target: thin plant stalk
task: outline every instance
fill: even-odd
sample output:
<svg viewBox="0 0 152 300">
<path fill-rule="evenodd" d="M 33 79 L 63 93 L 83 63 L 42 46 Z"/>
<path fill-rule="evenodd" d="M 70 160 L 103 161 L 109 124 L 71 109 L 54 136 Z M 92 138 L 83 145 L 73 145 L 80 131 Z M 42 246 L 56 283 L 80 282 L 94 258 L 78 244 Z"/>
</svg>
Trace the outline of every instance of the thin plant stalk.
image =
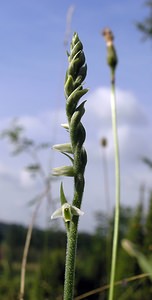
<svg viewBox="0 0 152 300">
<path fill-rule="evenodd" d="M 115 71 L 118 61 L 116 52 L 113 41 L 114 41 L 114 36 L 112 32 L 109 28 L 105 28 L 102 33 L 105 39 L 107 48 L 107 62 L 110 68 L 111 76 L 111 104 L 112 126 L 113 132 L 114 146 L 115 168 L 115 205 L 114 226 L 113 242 L 112 251 L 112 255 L 111 266 L 110 279 L 109 300 L 113 300 L 114 296 L 114 287 L 116 268 L 117 251 L 118 245 L 119 220 L 120 210 L 120 168 L 119 147 L 118 139 L 117 126 L 117 116 L 116 105 L 115 84 Z"/>
<path fill-rule="evenodd" d="M 120 205 L 120 168 L 119 149 L 118 139 L 117 128 L 117 122 L 116 103 L 115 88 L 115 84 L 113 81 L 111 84 L 111 105 L 112 121 L 113 133 L 114 141 L 115 161 L 115 188 L 116 196 L 115 194 L 116 199 L 115 208 L 114 227 L 113 243 L 112 252 L 112 258 L 111 269 L 110 280 L 109 299 L 110 300 L 112 300 L 114 296 L 114 287 L 116 268 L 116 261 L 117 255 L 118 239 L 119 225 Z"/>
<path fill-rule="evenodd" d="M 30 225 L 29 225 L 27 233 L 24 247 L 22 260 L 21 269 L 20 285 L 20 289 L 19 300 L 24 300 L 25 288 L 25 277 L 26 273 L 27 259 L 32 236 L 33 228 L 39 209 L 40 206 L 43 199 L 47 196 L 48 192 L 48 187 L 40 197 L 39 195 L 39 202 L 37 204 L 33 213 Z"/>
<path fill-rule="evenodd" d="M 110 221 L 110 196 L 109 189 L 108 172 L 107 155 L 107 147 L 108 143 L 106 138 L 102 138 L 101 140 L 102 152 L 103 170 L 103 172 L 104 178 L 103 176 L 104 182 L 105 200 L 105 202 L 107 206 L 107 212 L 106 212 L 108 223 L 108 230 L 106 238 L 106 264 L 107 274 L 107 278 L 109 278 L 110 261 L 111 253 L 110 246 L 111 242 L 111 238 Z"/>
<path fill-rule="evenodd" d="M 85 293 L 78 296 L 73 299 L 75 300 L 88 299 L 89 297 L 99 293 L 102 293 L 109 289 L 110 285 L 108 284 L 106 285 L 105 285 L 101 287 L 97 288 Z M 150 274 L 148 273 L 141 273 L 143 274 L 136 275 L 128 278 L 124 278 L 121 280 L 115 282 L 114 284 L 115 286 L 119 286 L 123 284 L 125 280 L 126 283 L 133 282 L 137 280 L 145 279 L 145 278 L 149 277 Z"/>
<path fill-rule="evenodd" d="M 31 204 L 37 203 L 36 204 L 31 220 L 31 223 L 29 224 L 26 236 L 25 244 L 24 246 L 22 259 L 21 268 L 20 285 L 19 300 L 23 300 L 24 299 L 25 289 L 25 279 L 27 263 L 27 259 L 31 241 L 33 228 L 41 202 L 46 196 L 48 203 L 50 202 L 51 198 L 50 189 L 51 187 L 50 182 L 51 184 L 51 179 L 46 176 L 45 173 L 44 169 L 39 160 L 38 154 L 38 150 L 44 148 L 49 147 L 49 143 L 44 143 L 36 145 L 33 140 L 32 140 L 28 138 L 22 134 L 24 129 L 23 127 L 17 124 L 17 119 L 14 119 L 12 123 L 11 124 L 10 129 L 5 129 L 1 134 L 1 138 L 7 137 L 14 146 L 14 149 L 13 154 L 18 155 L 16 154 L 24 153 L 28 154 L 33 161 L 33 163 L 27 166 L 27 170 L 35 175 L 39 175 L 45 188 L 43 193 L 34 198 L 31 202 Z"/>
<path fill-rule="evenodd" d="M 102 138 L 101 141 L 101 145 L 103 150 L 102 151 L 102 156 L 103 172 L 104 187 L 105 197 L 105 202 L 107 206 L 106 208 L 107 210 L 107 215 L 109 221 L 110 215 L 110 198 L 109 187 L 108 172 L 107 155 L 107 150 L 106 152 L 107 144 L 107 140 L 106 138 Z"/>
</svg>

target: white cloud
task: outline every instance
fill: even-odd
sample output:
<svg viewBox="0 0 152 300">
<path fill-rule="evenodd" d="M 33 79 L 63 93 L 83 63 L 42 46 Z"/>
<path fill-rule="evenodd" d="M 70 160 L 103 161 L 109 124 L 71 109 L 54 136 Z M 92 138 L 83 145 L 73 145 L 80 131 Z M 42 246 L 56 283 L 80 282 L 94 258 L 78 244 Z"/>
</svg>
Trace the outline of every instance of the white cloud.
<svg viewBox="0 0 152 300">
<path fill-rule="evenodd" d="M 56 132 L 58 135 L 58 132 L 60 128 L 60 124 L 64 122 L 66 117 L 65 118 L 65 114 L 64 110 L 60 110 L 56 111 L 44 112 L 36 116 L 22 116 L 20 119 L 21 124 L 25 127 L 26 130 L 28 135 L 35 139 L 39 139 L 43 140 L 47 139 L 47 141 L 50 141 L 55 138 Z"/>
<path fill-rule="evenodd" d="M 24 168 L 22 171 L 21 169 L 20 176 L 20 180 L 21 186 L 25 187 L 26 188 L 30 187 L 35 186 L 35 182 L 34 178 L 32 178 L 28 171 L 27 172 Z"/>
<path fill-rule="evenodd" d="M 135 158 L 135 155 L 140 155 L 145 148 L 146 140 L 151 129 L 151 124 L 149 123 L 148 116 L 144 107 L 137 100 L 134 95 L 130 92 L 117 89 L 116 93 L 117 111 L 117 116 L 118 130 L 120 142 L 120 148 L 121 154 L 124 158 L 131 157 Z M 89 148 L 94 145 L 94 151 L 96 152 L 97 147 L 99 147 L 101 137 L 106 137 L 108 141 L 108 154 L 113 156 L 113 138 L 111 126 L 111 118 L 110 95 L 110 90 L 107 88 L 99 88 L 89 95 L 86 107 L 85 126 L 86 124 L 88 138 Z M 151 150 L 151 145 L 149 145 L 149 154 Z"/>
<path fill-rule="evenodd" d="M 118 125 L 121 126 L 125 124 L 130 125 L 137 126 L 146 124 L 147 121 L 144 109 L 141 104 L 137 100 L 134 95 L 130 92 L 121 90 L 122 89 L 117 89 L 116 92 L 116 96 L 117 112 L 119 123 Z M 100 122 L 101 125 L 110 125 L 111 127 L 111 117 L 110 94 L 110 89 L 105 87 L 106 88 L 99 88 L 97 89 L 93 92 L 88 95 L 87 100 L 88 100 L 86 105 L 87 109 L 87 113 L 89 117 L 93 120 L 94 116 L 96 117 L 93 122 Z"/>
</svg>

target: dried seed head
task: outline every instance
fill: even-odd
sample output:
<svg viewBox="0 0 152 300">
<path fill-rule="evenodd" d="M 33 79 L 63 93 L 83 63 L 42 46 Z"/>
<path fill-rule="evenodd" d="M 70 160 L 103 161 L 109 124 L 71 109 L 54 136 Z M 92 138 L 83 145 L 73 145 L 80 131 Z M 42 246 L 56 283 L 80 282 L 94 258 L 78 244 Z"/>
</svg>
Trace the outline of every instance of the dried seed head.
<svg viewBox="0 0 152 300">
<path fill-rule="evenodd" d="M 107 49 L 107 62 L 111 70 L 111 81 L 114 85 L 115 79 L 115 69 L 117 65 L 118 61 L 116 52 L 113 41 L 114 41 L 114 36 L 112 32 L 109 28 L 105 28 L 102 32 L 102 34 L 104 37 L 106 43 Z"/>
<path fill-rule="evenodd" d="M 107 139 L 106 138 L 102 138 L 101 141 L 101 145 L 102 147 L 106 147 L 107 145 Z"/>
<path fill-rule="evenodd" d="M 109 28 L 105 28 L 102 32 L 103 37 L 104 36 L 106 43 L 107 46 L 109 46 L 113 45 L 114 36 L 112 32 Z"/>
</svg>

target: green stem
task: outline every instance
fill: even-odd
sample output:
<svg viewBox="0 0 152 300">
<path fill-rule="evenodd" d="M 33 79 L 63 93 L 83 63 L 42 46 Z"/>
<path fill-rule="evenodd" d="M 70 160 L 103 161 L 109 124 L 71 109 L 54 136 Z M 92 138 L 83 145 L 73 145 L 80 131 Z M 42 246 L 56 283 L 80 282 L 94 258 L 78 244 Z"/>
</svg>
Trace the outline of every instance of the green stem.
<svg viewBox="0 0 152 300">
<path fill-rule="evenodd" d="M 74 295 L 74 287 L 75 269 L 76 252 L 77 244 L 77 233 L 78 217 L 75 217 L 73 221 L 71 221 L 70 228 L 70 229 L 67 233 L 67 249 L 66 256 L 65 273 L 64 292 L 64 300 L 72 300 Z"/>
<path fill-rule="evenodd" d="M 114 138 L 115 158 L 115 167 L 116 193 L 115 215 L 114 222 L 114 233 L 113 240 L 112 257 L 111 270 L 110 281 L 109 300 L 112 300 L 114 296 L 114 286 L 116 267 L 117 252 L 118 242 L 119 220 L 120 208 L 120 168 L 119 149 L 118 141 L 117 126 L 117 120 L 116 105 L 115 88 L 115 84 L 113 81 L 111 84 L 111 102 L 112 120 L 113 134 Z"/>
<path fill-rule="evenodd" d="M 78 225 L 79 217 L 75 216 L 73 216 L 73 218 L 71 222 L 70 223 L 69 230 L 67 230 L 67 250 L 66 254 L 65 271 L 64 293 L 64 300 L 72 300 L 74 295 L 75 268 L 76 256 L 77 245 L 78 229 Z M 81 205 L 84 187 L 84 178 L 83 173 L 75 176 L 75 191 L 73 201 L 73 203 L 71 203 L 79 208 L 81 207 Z M 75 157 L 75 159 L 76 163 L 78 159 L 80 165 L 79 156 L 79 154 L 78 156 L 79 151 L 77 151 Z"/>
</svg>

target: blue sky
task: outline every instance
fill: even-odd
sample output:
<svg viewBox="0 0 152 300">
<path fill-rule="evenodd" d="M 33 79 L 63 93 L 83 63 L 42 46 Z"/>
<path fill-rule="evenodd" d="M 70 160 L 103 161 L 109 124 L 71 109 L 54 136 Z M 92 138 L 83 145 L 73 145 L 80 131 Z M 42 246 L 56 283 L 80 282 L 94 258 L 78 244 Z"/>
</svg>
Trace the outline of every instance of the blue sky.
<svg viewBox="0 0 152 300">
<path fill-rule="evenodd" d="M 141 35 L 136 29 L 134 24 L 137 20 L 141 20 L 147 12 L 143 5 L 143 1 L 125 1 L 122 5 L 122 1 L 89 1 L 59 1 L 6 1 L 1 2 L 0 20 L 1 26 L 0 32 L 1 44 L 0 56 L 1 64 L 0 78 L 1 84 L 1 99 L 3 99 L 3 105 L 1 109 L 0 116 L 5 116 L 26 113 L 31 114 L 51 107 L 56 105 L 56 98 L 60 89 L 60 97 L 63 97 L 62 86 L 66 61 L 65 49 L 63 43 L 66 26 L 66 14 L 68 9 L 71 4 L 75 5 L 75 10 L 72 21 L 71 28 L 71 32 L 77 31 L 84 45 L 88 66 L 88 72 L 87 83 L 90 89 L 100 86 L 109 84 L 108 70 L 105 61 L 105 47 L 100 32 L 105 26 L 111 27 L 115 34 L 117 50 L 119 57 L 119 67 L 117 73 L 117 81 L 120 87 L 134 91 L 141 102 L 146 94 L 146 101 L 150 102 L 150 85 L 151 71 L 149 67 L 151 60 L 151 46 L 147 43 L 141 44 Z M 61 106 L 63 102 L 61 99 Z"/>
<path fill-rule="evenodd" d="M 0 97 L 1 101 L 0 120 L 1 130 L 5 127 L 13 117 L 18 117 L 27 129 L 28 134 L 38 140 L 50 140 L 58 143 L 63 142 L 66 137 L 62 133 L 62 129 L 58 128 L 63 121 L 65 103 L 63 89 L 64 77 L 67 64 L 66 50 L 69 46 L 65 47 L 63 43 L 66 30 L 66 17 L 68 9 L 73 4 L 75 8 L 72 18 L 70 40 L 73 32 L 77 31 L 83 43 L 88 67 L 88 72 L 85 86 L 89 87 L 88 100 L 86 107 L 86 115 L 84 119 L 88 138 L 86 142 L 90 159 L 86 175 L 88 182 L 88 186 L 94 186 L 94 177 L 100 177 L 102 166 L 99 140 L 102 135 L 106 135 L 110 140 L 108 152 L 110 174 L 113 174 L 113 160 L 110 112 L 108 105 L 109 81 L 109 70 L 106 64 L 106 49 L 104 41 L 100 33 L 103 28 L 107 26 L 113 30 L 115 37 L 115 43 L 119 60 L 116 79 L 118 100 L 118 117 L 122 165 L 122 203 L 132 205 L 132 198 L 138 200 L 140 184 L 145 180 L 148 190 L 150 186 L 151 173 L 138 161 L 141 155 L 151 155 L 152 146 L 149 142 L 152 128 L 151 115 L 152 109 L 151 98 L 152 94 L 151 87 L 152 70 L 151 66 L 152 48 L 150 42 L 143 43 L 140 32 L 135 27 L 136 22 L 142 20 L 147 15 L 148 11 L 144 6 L 144 0 L 126 1 L 117 0 L 97 1 L 68 1 L 12 0 L 6 0 L 1 2 L 0 19 L 0 38 L 1 42 L 0 53 Z M 36 186 L 31 187 L 28 179 L 26 189 L 22 185 L 23 176 L 19 182 L 24 162 L 21 158 L 17 160 L 9 157 L 9 148 L 2 140 L 1 145 L 0 174 L 3 184 L 0 185 L 0 189 L 5 201 L 1 203 L 1 219 L 9 221 L 23 221 L 22 206 L 18 208 L 19 197 L 25 200 L 35 192 Z M 89 188 L 86 192 L 84 208 L 90 210 L 85 216 L 81 226 L 85 229 L 89 219 L 90 223 L 90 229 L 95 225 L 92 215 L 94 211 L 99 209 L 99 199 L 104 191 L 96 188 L 92 198 L 97 200 L 90 201 L 88 206 L 86 199 L 91 192 Z M 60 162 L 60 158 L 56 155 L 53 162 L 54 166 Z M 24 222 L 28 221 L 28 208 L 26 214 L 24 211 Z M 59 193 L 56 184 L 53 188 L 55 196 Z M 113 175 L 111 175 L 111 190 L 113 194 Z M 11 183 L 7 180 L 8 172 L 12 179 Z M 10 201 L 9 189 L 14 199 Z M 54 127 L 56 131 L 55 138 L 53 134 Z M 14 206 L 14 213 L 9 214 L 9 210 L 13 211 Z M 101 171 L 98 167 L 101 161 Z M 18 185 L 12 180 L 18 180 Z M 43 221 L 39 218 L 40 225 Z M 105 210 L 106 204 L 102 204 Z M 99 179 L 99 187 L 101 183 Z"/>
</svg>

